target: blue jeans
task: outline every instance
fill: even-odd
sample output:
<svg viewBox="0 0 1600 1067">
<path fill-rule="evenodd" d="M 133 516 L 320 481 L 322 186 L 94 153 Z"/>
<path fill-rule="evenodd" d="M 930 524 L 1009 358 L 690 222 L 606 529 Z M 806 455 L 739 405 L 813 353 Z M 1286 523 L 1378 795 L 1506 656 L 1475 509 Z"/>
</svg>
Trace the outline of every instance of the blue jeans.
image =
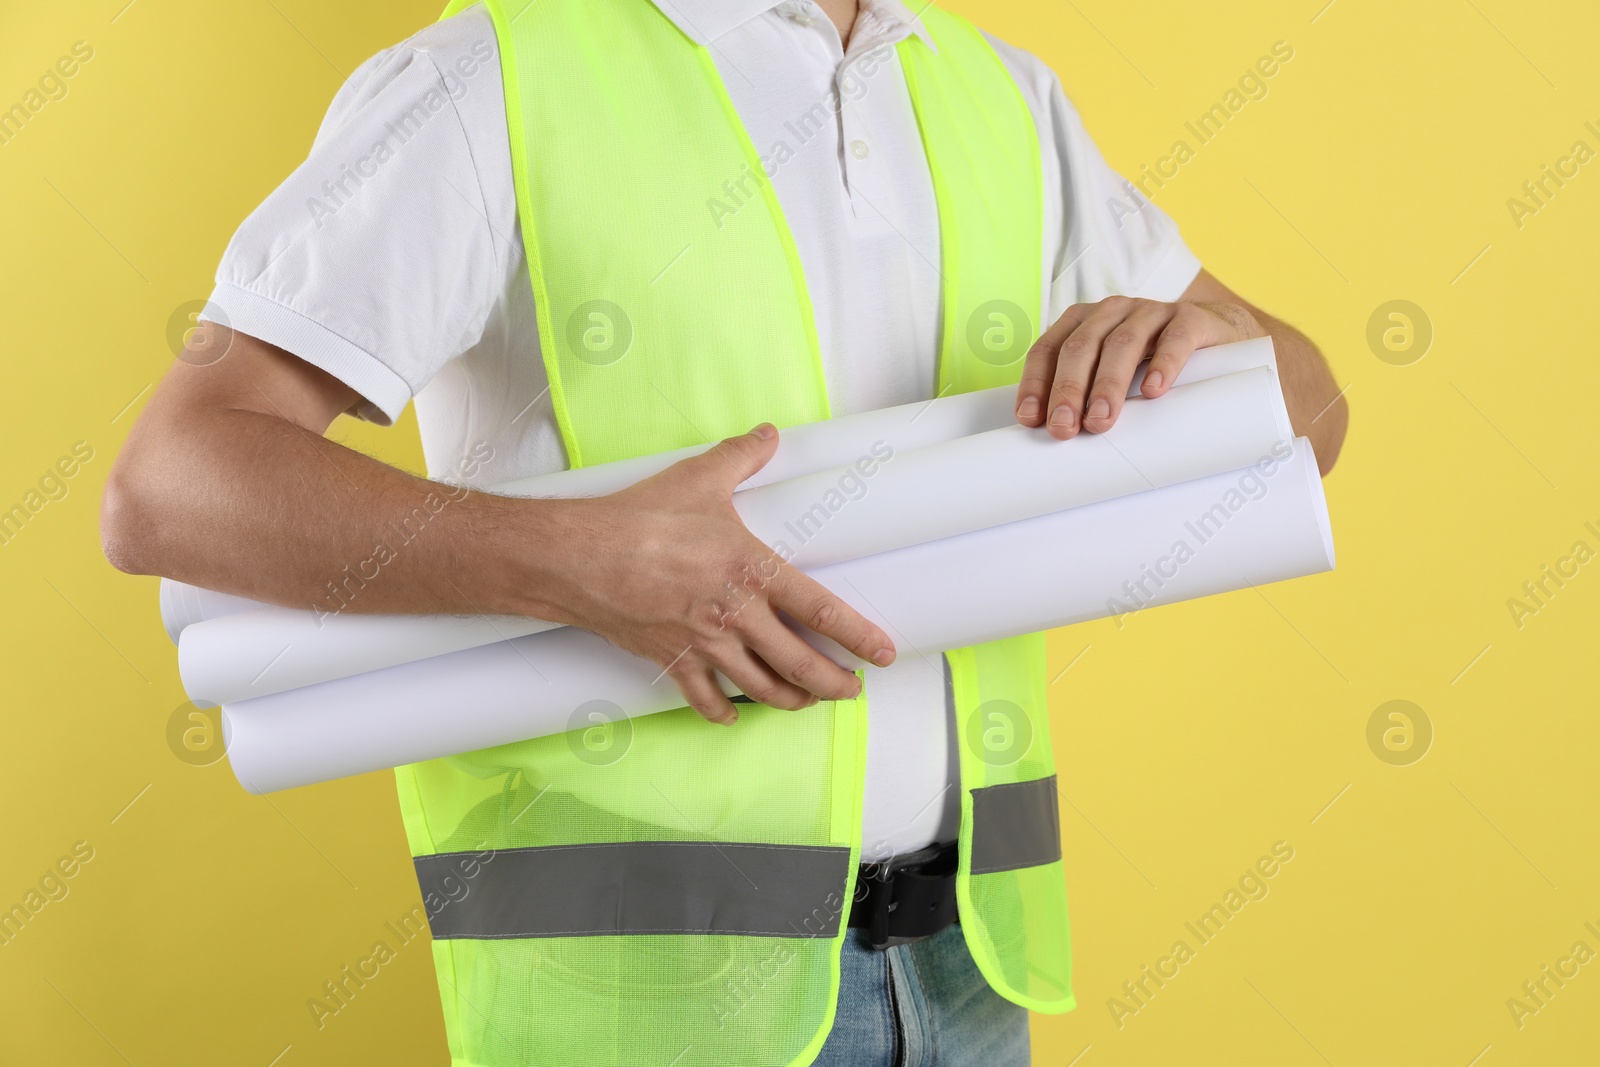
<svg viewBox="0 0 1600 1067">
<path fill-rule="evenodd" d="M 960 926 L 955 924 L 933 937 L 877 952 L 862 944 L 853 930 L 846 935 L 841 957 L 841 983 L 834 1027 L 814 1067 L 931 1067 L 1030 1067 L 1028 1011 L 1003 999 L 989 987 L 966 948 Z"/>
</svg>

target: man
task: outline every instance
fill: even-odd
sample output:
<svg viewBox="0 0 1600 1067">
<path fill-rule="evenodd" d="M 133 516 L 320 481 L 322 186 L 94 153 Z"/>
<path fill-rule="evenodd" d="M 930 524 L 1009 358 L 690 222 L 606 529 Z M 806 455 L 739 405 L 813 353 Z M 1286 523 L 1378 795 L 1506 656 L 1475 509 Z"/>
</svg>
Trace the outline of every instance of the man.
<svg viewBox="0 0 1600 1067">
<path fill-rule="evenodd" d="M 729 495 L 773 454 L 780 425 L 1016 382 L 1018 420 L 1063 440 L 1113 427 L 1136 365 L 1149 356 L 1144 396 L 1166 393 L 1194 349 L 1271 333 L 1292 421 L 1328 470 L 1344 436 L 1345 405 L 1313 344 L 1204 273 L 1168 218 L 1107 168 L 1051 74 L 1035 59 L 933 9 L 916 15 L 897 0 L 614 0 L 454 3 L 446 20 L 366 63 L 339 93 L 307 161 L 243 224 L 222 260 L 205 327 L 141 415 L 113 471 L 102 520 L 107 555 L 117 567 L 319 611 L 521 614 L 586 628 L 659 665 L 691 708 L 631 721 L 618 759 L 586 748 L 607 717 L 574 720 L 574 733 L 397 769 L 402 808 L 431 922 L 453 1063 L 1026 1064 L 1026 1009 L 1070 1009 L 1066 920 L 1039 635 L 948 653 L 945 665 L 897 654 L 889 634 L 772 554 L 740 525 Z M 626 491 L 594 500 L 528 501 L 469 491 L 430 511 L 426 526 L 356 585 L 341 578 L 427 496 L 430 484 L 324 439 L 340 412 L 388 423 L 414 398 L 430 473 L 473 486 L 725 437 L 718 446 Z M 879 666 L 859 676 L 840 669 L 794 635 L 781 611 Z M 1032 740 L 1006 759 L 990 758 L 973 740 L 997 707 Z M 758 703 L 731 702 L 718 674 Z"/>
</svg>

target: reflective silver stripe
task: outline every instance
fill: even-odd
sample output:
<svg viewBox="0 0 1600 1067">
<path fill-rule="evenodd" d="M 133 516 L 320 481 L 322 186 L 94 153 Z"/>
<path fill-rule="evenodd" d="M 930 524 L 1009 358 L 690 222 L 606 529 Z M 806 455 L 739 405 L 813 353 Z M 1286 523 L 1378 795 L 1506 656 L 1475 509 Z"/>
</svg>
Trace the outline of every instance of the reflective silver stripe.
<svg viewBox="0 0 1600 1067">
<path fill-rule="evenodd" d="M 415 857 L 415 868 L 435 939 L 475 939 L 634 934 L 724 934 L 818 938 L 835 937 L 844 913 L 849 848 L 701 842 L 625 842 L 435 854 Z"/>
<path fill-rule="evenodd" d="M 1038 780 L 972 789 L 973 808 L 970 874 L 982 874 L 1006 871 L 1052 863 L 1061 859 L 1059 808 L 1055 774 Z"/>
</svg>

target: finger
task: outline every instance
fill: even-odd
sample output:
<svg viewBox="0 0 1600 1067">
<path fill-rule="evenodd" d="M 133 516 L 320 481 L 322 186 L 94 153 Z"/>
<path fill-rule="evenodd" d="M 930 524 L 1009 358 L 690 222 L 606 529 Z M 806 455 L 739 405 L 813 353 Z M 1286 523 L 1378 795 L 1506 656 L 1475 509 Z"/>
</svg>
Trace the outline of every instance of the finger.
<svg viewBox="0 0 1600 1067">
<path fill-rule="evenodd" d="M 1062 343 L 1094 308 L 1094 304 L 1075 304 L 1070 307 L 1034 343 L 1027 354 L 1019 383 L 1015 412 L 1019 423 L 1026 426 L 1037 426 L 1044 420 L 1050 384 L 1054 376 L 1057 357 Z"/>
<path fill-rule="evenodd" d="M 1171 304 L 1142 300 L 1136 302 L 1129 316 L 1106 336 L 1090 389 L 1083 420 L 1084 428 L 1090 432 L 1104 432 L 1114 425 L 1122 409 L 1133 374 L 1161 331 L 1173 317 L 1175 309 Z"/>
<path fill-rule="evenodd" d="M 701 455 L 682 461 L 679 465 L 689 468 L 694 474 L 730 496 L 737 486 L 765 466 L 775 453 L 778 442 L 778 431 L 769 423 L 761 423 L 747 433 L 722 440 Z"/>
<path fill-rule="evenodd" d="M 883 667 L 890 665 L 896 656 L 893 643 L 882 630 L 820 584 L 791 566 L 785 565 L 771 587 L 768 598 L 773 606 L 786 612 L 800 624 L 832 640 L 864 661 Z M 813 686 L 807 686 L 814 692 L 825 695 Z"/>
<path fill-rule="evenodd" d="M 713 676 L 711 668 L 702 661 L 696 659 L 691 662 L 681 661 L 668 671 L 682 694 L 686 704 L 708 721 L 720 725 L 732 725 L 738 718 L 737 709 L 723 692 Z"/>
<path fill-rule="evenodd" d="M 853 673 L 845 670 L 810 645 L 771 612 L 762 612 L 754 615 L 746 635 L 749 645 L 771 669 L 790 682 L 825 699 L 852 699 L 860 694 L 860 679 Z"/>
<path fill-rule="evenodd" d="M 1191 304 L 1180 304 L 1173 317 L 1156 340 L 1153 357 L 1141 386 L 1142 395 L 1152 398 L 1162 395 L 1171 388 L 1195 350 L 1225 340 L 1219 320 L 1202 309 Z"/>
<path fill-rule="evenodd" d="M 712 657 L 717 667 L 742 693 L 758 703 L 783 710 L 799 710 L 814 705 L 819 698 L 796 679 L 777 671 L 771 666 L 764 653 L 741 645 L 726 654 Z M 806 648 L 805 643 L 772 618 L 773 624 L 786 630 L 792 639 Z M 768 612 L 751 612 L 753 617 Z"/>
<path fill-rule="evenodd" d="M 1132 310 L 1133 302 L 1125 298 L 1113 297 L 1101 302 L 1095 309 L 1064 341 L 1057 362 L 1049 399 L 1050 416 L 1047 425 L 1050 435 L 1063 441 L 1072 437 L 1079 431 L 1090 380 L 1094 373 L 1104 339 L 1119 325 Z"/>
</svg>

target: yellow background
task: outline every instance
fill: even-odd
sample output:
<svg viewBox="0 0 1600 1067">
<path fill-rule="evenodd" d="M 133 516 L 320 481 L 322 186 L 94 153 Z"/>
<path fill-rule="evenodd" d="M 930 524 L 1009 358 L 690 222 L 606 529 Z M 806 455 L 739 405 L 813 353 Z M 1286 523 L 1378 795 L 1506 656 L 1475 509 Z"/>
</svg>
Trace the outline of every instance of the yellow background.
<svg viewBox="0 0 1600 1067">
<path fill-rule="evenodd" d="M 1600 162 L 1591 162 L 1519 230 L 1505 202 L 1600 122 L 1600 14 L 1592 4 L 1480 0 L 1145 3 L 960 1 L 951 5 L 1052 63 L 1112 164 L 1129 174 L 1157 158 L 1277 40 L 1295 57 L 1156 197 L 1212 272 L 1321 343 L 1354 410 L 1350 439 L 1328 489 L 1340 556 L 1336 573 L 1065 630 L 1054 637 L 1054 709 L 1080 1009 L 1034 1023 L 1037 1064 L 1556 1065 L 1592 1061 L 1600 1034 L 1600 962 L 1591 962 L 1519 1029 L 1505 1003 L 1600 924 L 1595 643 L 1600 564 L 1589 564 L 1519 630 L 1505 603 L 1581 539 L 1600 550 L 1600 478 L 1595 469 L 1595 239 L 1600 230 Z M 300 161 L 342 76 L 435 17 L 439 3 L 97 1 L 0 7 L 0 105 L 10 106 L 78 39 L 96 55 L 0 154 L 0 309 L 7 386 L 0 394 L 0 507 L 9 507 L 80 439 L 95 456 L 0 554 L 0 648 L 5 649 L 0 907 L 16 902 L 78 840 L 95 856 L 0 954 L 0 1062 L 99 1065 L 441 1063 L 445 1053 L 428 949 L 414 942 L 320 1031 L 304 1003 L 417 902 L 390 776 L 384 773 L 258 799 L 241 792 L 224 763 L 194 768 L 168 749 L 167 718 L 184 700 L 150 580 L 120 577 L 99 556 L 97 497 L 120 441 L 173 356 L 164 337 L 174 308 L 208 294 L 214 267 L 235 225 Z M 1435 329 L 1427 356 L 1405 367 L 1379 360 L 1365 339 L 1373 309 L 1398 298 L 1421 306 Z M 1373 710 L 1397 698 L 1418 704 L 1435 732 L 1426 757 L 1403 767 L 1381 761 L 1366 740 Z M 1295 855 L 1208 946 L 1184 930 L 1280 839 Z M 1119 1027 L 1106 1003 L 1181 937 L 1196 957 Z M 421 468 L 410 422 L 393 432 L 341 424 L 343 438 L 404 466 Z"/>
</svg>

